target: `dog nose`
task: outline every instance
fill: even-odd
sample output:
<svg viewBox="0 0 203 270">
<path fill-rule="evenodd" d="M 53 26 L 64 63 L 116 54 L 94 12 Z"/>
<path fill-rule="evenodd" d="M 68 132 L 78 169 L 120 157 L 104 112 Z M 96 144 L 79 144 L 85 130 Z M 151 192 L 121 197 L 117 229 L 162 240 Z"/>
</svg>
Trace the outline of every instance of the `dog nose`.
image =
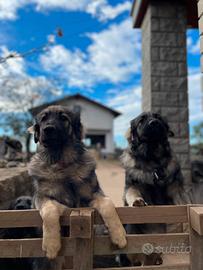
<svg viewBox="0 0 203 270">
<path fill-rule="evenodd" d="M 148 123 L 149 126 L 154 127 L 159 125 L 159 120 L 155 119 L 151 119 Z"/>
<path fill-rule="evenodd" d="M 56 130 L 57 129 L 53 126 L 48 126 L 44 128 L 44 130 L 45 134 L 49 134 L 49 135 L 54 133 Z"/>
</svg>

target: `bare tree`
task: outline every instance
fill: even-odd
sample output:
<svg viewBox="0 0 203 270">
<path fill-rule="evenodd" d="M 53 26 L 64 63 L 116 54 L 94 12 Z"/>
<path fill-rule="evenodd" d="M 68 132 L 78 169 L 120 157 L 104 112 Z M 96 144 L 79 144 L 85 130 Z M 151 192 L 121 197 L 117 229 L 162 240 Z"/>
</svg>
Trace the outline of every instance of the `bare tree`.
<svg viewBox="0 0 203 270">
<path fill-rule="evenodd" d="M 45 102 L 52 100 L 56 95 L 61 94 L 61 90 L 59 90 L 57 81 L 43 76 L 32 77 L 28 75 L 24 69 L 24 62 L 23 58 L 35 53 L 39 53 L 49 49 L 55 41 L 55 35 L 50 35 L 47 43 L 37 48 L 34 48 L 24 53 L 10 52 L 4 52 L 4 55 L 0 57 L 0 111 L 1 115 L 0 120 L 0 126 L 4 131 L 17 137 L 24 141 L 28 158 L 30 154 L 30 135 L 27 131 L 27 129 L 32 123 L 32 116 L 30 113 L 30 109 L 39 104 Z M 61 37 L 63 35 L 61 29 L 57 29 L 57 36 Z"/>
</svg>

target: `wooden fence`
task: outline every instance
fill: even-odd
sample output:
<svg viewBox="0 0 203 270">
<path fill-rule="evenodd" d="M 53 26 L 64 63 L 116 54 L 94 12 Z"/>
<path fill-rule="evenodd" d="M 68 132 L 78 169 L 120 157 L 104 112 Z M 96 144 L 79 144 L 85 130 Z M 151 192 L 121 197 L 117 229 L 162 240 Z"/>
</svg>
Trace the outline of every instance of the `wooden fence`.
<svg viewBox="0 0 203 270">
<path fill-rule="evenodd" d="M 190 270 L 202 270 L 203 268 L 203 232 L 203 207 L 195 205 L 189 206 L 160 206 L 134 207 L 136 208 L 125 207 L 117 208 L 117 211 L 123 224 L 135 224 L 166 223 L 164 224 L 188 223 L 189 227 L 188 232 L 174 233 L 135 235 L 128 235 L 127 238 L 128 243 L 126 248 L 122 250 L 113 249 L 110 239 L 108 235 L 94 235 L 94 225 L 102 224 L 103 222 L 97 212 L 90 208 L 78 209 L 71 209 L 68 215 L 61 217 L 61 225 L 65 225 L 70 226 L 70 236 L 62 238 L 62 247 L 59 256 L 66 256 L 68 263 L 64 269 L 83 270 L 93 270 L 93 256 L 112 255 L 122 253 L 129 254 L 142 253 L 142 248 L 144 244 L 148 243 L 155 247 L 160 247 L 164 250 L 170 250 L 171 247 L 183 246 L 187 248 L 192 248 L 188 255 L 191 259 L 187 262 L 179 261 L 179 250 L 175 250 L 177 254 L 175 262 L 169 265 L 134 267 L 98 268 L 96 270 L 108 269 L 109 270 L 119 270 L 123 269 L 130 270 L 134 269 L 141 270 Z M 41 248 L 42 241 L 39 237 L 34 239 L 0 239 L 0 258 L 35 257 L 44 257 L 45 255 Z M 25 227 L 41 227 L 42 221 L 40 216 L 37 210 L 26 210 L 22 211 L 0 211 L 0 228 Z"/>
</svg>

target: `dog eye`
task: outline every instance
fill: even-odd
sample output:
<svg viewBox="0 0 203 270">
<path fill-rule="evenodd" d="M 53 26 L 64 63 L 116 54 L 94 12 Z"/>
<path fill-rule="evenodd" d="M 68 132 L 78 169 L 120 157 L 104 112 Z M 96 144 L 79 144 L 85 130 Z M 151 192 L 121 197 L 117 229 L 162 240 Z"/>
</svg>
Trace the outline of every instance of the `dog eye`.
<svg viewBox="0 0 203 270">
<path fill-rule="evenodd" d="M 68 121 L 69 119 L 66 115 L 62 114 L 60 117 L 61 120 L 64 121 Z"/>
<path fill-rule="evenodd" d="M 41 117 L 41 121 L 45 121 L 47 118 L 47 114 L 45 114 Z"/>
</svg>

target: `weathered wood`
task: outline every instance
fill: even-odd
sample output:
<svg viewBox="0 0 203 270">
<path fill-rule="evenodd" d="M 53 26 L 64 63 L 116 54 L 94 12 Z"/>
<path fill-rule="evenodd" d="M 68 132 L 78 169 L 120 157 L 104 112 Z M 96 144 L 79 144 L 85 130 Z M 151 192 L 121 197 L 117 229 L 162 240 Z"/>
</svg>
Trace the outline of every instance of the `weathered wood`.
<svg viewBox="0 0 203 270">
<path fill-rule="evenodd" d="M 69 257 L 71 256 L 67 257 L 69 256 L 65 257 L 64 259 L 64 262 L 63 269 L 73 269 L 73 257 Z"/>
<path fill-rule="evenodd" d="M 154 223 L 176 223 L 187 222 L 187 206 L 149 206 L 147 207 L 118 207 L 117 210 L 119 216 L 123 224 L 131 224 Z M 36 210 L 25 210 L 17 211 L 11 210 L 7 211 L 3 209 L 0 213 L 0 228 L 23 227 L 38 227 L 42 226 L 42 221 L 38 211 Z M 74 209 L 68 209 L 66 214 L 61 219 L 61 225 L 69 225 L 70 221 L 70 214 Z M 99 214 L 95 210 L 95 216 L 94 220 L 95 224 L 103 224 L 103 221 Z M 77 210 L 84 209 L 82 210 L 89 209 L 91 208 L 78 208 Z"/>
<path fill-rule="evenodd" d="M 165 266 L 164 265 L 158 266 L 147 266 L 135 267 L 137 268 L 133 267 L 125 267 L 103 268 L 94 268 L 94 270 L 190 270 L 190 265 L 186 264 L 175 264 L 177 265 Z M 70 270 L 68 269 L 63 269 L 66 270 Z"/>
<path fill-rule="evenodd" d="M 75 251 L 73 259 L 73 269 L 76 270 L 89 270 L 93 269 L 93 216 L 94 210 L 92 209 L 88 209 L 90 210 L 80 210 L 79 213 L 74 211 L 71 213 L 70 220 L 70 227 L 73 225 L 77 227 L 76 231 L 74 231 L 74 228 L 69 228 L 72 233 L 72 238 L 74 235 L 78 238 L 75 238 Z M 82 231 L 81 228 L 83 228 L 83 229 Z M 85 234 L 83 231 L 84 230 Z"/>
<path fill-rule="evenodd" d="M 0 258 L 9 258 L 30 257 L 45 257 L 45 253 L 42 250 L 42 239 L 22 239 L 8 240 L 4 240 L 0 239 Z M 62 247 L 59 256 L 63 256 L 65 255 L 69 256 L 73 256 L 75 251 L 75 244 L 74 239 L 66 238 L 62 238 Z"/>
<path fill-rule="evenodd" d="M 198 221 L 199 215 L 196 213 L 200 213 L 203 211 L 200 209 L 195 211 L 194 207 L 191 209 L 191 206 L 188 206 L 189 227 L 189 233 L 191 249 L 190 260 L 191 266 L 191 270 L 202 270 L 203 268 L 203 236 L 199 235 L 197 231 L 199 230 L 201 231 L 200 226 L 199 228 Z"/>
<path fill-rule="evenodd" d="M 92 220 L 90 214 L 94 211 L 91 209 L 85 209 L 83 210 L 74 210 L 71 212 L 70 219 L 70 237 L 73 238 L 85 238 L 90 239 L 92 234 Z"/>
<path fill-rule="evenodd" d="M 190 270 L 190 266 L 187 264 L 173 264 L 175 265 L 166 266 L 162 265 L 158 266 L 149 266 L 133 267 L 125 267 L 109 268 L 97 268 L 93 270 Z"/>
<path fill-rule="evenodd" d="M 190 221 L 192 229 L 196 231 L 199 235 L 203 235 L 203 207 L 190 207 Z"/>
<path fill-rule="evenodd" d="M 165 223 L 169 224 L 172 223 L 187 222 L 188 219 L 187 214 L 187 207 L 185 206 L 149 206 L 145 207 L 125 207 L 117 208 L 117 211 L 120 218 L 123 224 L 130 224 L 155 223 Z"/>
<path fill-rule="evenodd" d="M 154 249 L 158 248 L 161 249 L 166 252 L 170 252 L 170 248 L 178 247 L 182 248 L 181 247 L 183 244 L 185 248 L 189 246 L 189 234 L 185 233 L 176 233 L 174 234 L 156 234 L 134 235 L 127 235 L 127 247 L 123 249 L 112 249 L 112 244 L 109 237 L 107 236 L 96 236 L 94 240 L 94 255 L 103 255 L 120 254 L 125 253 L 127 254 L 142 253 L 144 248 L 146 248 L 145 244 L 146 245 L 150 245 L 150 248 Z M 154 251 L 153 249 L 152 252 Z"/>
</svg>

